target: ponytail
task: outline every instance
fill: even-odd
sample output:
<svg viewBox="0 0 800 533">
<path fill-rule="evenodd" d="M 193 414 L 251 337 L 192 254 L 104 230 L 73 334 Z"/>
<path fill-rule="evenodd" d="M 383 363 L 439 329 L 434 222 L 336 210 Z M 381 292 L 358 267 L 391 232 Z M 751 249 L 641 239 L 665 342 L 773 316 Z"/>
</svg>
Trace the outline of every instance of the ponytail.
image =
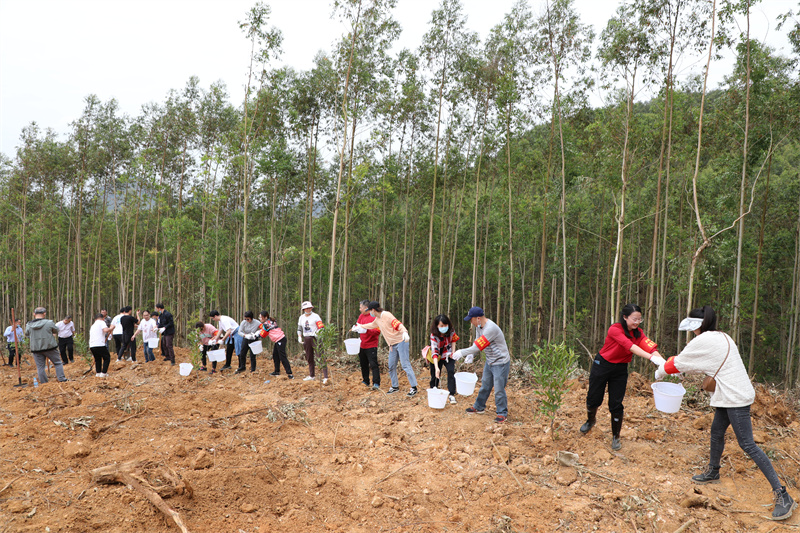
<svg viewBox="0 0 800 533">
<path fill-rule="evenodd" d="M 703 320 L 700 329 L 702 333 L 709 331 L 717 331 L 717 318 L 714 309 L 710 306 L 706 305 L 701 308 L 694 308 L 689 314 L 689 318 L 699 318 Z"/>
</svg>

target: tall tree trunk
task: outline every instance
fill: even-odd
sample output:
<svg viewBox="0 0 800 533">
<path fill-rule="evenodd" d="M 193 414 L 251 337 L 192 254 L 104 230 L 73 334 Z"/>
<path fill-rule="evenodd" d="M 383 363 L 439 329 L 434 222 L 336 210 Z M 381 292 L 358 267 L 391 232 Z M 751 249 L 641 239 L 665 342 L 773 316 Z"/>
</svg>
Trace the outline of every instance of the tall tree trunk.
<svg viewBox="0 0 800 533">
<path fill-rule="evenodd" d="M 759 232 L 759 239 L 754 287 L 754 295 L 753 308 L 751 320 L 750 339 L 748 366 L 748 373 L 751 378 L 753 377 L 754 355 L 756 340 L 756 325 L 758 317 L 760 277 L 766 218 L 769 202 L 769 191 L 772 160 L 772 152 L 770 152 L 765 189 L 763 206 Z"/>
</svg>

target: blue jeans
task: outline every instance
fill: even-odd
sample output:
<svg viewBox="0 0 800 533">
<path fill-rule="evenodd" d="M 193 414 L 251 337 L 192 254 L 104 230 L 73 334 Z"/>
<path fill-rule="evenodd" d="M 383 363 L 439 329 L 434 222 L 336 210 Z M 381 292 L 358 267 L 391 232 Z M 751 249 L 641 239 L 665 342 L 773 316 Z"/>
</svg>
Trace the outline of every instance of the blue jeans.
<svg viewBox="0 0 800 533">
<path fill-rule="evenodd" d="M 481 411 L 485 410 L 486 402 L 493 388 L 495 391 L 495 397 L 496 411 L 497 415 L 508 416 L 507 399 L 505 388 L 508 380 L 510 369 L 510 361 L 506 363 L 498 365 L 490 365 L 487 361 L 484 366 L 480 390 L 473 406 L 476 410 Z"/>
<path fill-rule="evenodd" d="M 715 413 L 710 432 L 710 453 L 709 464 L 713 467 L 719 468 L 725 442 L 725 436 L 728 426 L 732 426 L 740 448 L 754 461 L 770 484 L 773 490 L 781 489 L 781 483 L 768 457 L 754 441 L 753 437 L 750 410 L 750 406 L 733 408 L 725 408 L 719 407 L 715 408 Z"/>
<path fill-rule="evenodd" d="M 143 343 L 143 349 L 145 357 L 145 362 L 155 361 L 154 352 L 153 354 L 153 349 L 149 347 L 149 343 L 145 340 Z"/>
<path fill-rule="evenodd" d="M 399 358 L 401 366 L 407 375 L 411 387 L 417 387 L 417 382 L 414 371 L 409 358 L 409 345 L 408 341 L 404 341 L 390 347 L 388 359 L 389 373 L 392 387 L 399 388 L 399 383 L 397 371 L 397 363 Z"/>
</svg>

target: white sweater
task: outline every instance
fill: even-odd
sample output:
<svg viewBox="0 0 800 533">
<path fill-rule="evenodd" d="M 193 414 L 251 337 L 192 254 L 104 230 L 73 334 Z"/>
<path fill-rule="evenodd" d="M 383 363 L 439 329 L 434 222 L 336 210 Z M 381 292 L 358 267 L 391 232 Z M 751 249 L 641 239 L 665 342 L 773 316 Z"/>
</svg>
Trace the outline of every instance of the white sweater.
<svg viewBox="0 0 800 533">
<path fill-rule="evenodd" d="M 712 377 L 716 372 L 716 391 L 710 395 L 710 406 L 728 408 L 750 406 L 755 398 L 755 392 L 737 347 L 733 340 L 725 332 L 715 331 L 709 331 L 696 336 L 682 351 L 678 356 L 670 359 L 664 369 L 671 373 L 668 366 L 673 366 L 677 371 L 689 374 L 704 374 Z M 728 355 L 728 342 L 731 347 Z"/>
</svg>

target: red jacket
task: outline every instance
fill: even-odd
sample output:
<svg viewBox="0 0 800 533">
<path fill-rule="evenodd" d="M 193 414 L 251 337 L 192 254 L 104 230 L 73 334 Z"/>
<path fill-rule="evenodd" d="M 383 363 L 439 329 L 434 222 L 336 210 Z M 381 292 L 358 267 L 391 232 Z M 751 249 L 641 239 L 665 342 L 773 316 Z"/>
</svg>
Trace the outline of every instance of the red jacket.
<svg viewBox="0 0 800 533">
<path fill-rule="evenodd" d="M 632 359 L 631 347 L 635 344 L 648 353 L 652 353 L 657 350 L 657 344 L 645 336 L 641 328 L 637 328 L 639 335 L 637 339 L 634 335 L 635 331 L 629 332 L 630 337 L 626 337 L 623 327 L 620 323 L 616 323 L 610 326 L 605 342 L 599 353 L 607 361 L 611 363 L 629 363 Z"/>
<path fill-rule="evenodd" d="M 380 329 L 371 329 L 364 333 L 360 334 L 361 343 L 360 347 L 366 349 L 373 348 L 377 348 L 379 343 Z M 368 313 L 366 314 L 360 314 L 357 320 L 357 324 L 366 324 L 371 323 L 376 319 Z"/>
</svg>

